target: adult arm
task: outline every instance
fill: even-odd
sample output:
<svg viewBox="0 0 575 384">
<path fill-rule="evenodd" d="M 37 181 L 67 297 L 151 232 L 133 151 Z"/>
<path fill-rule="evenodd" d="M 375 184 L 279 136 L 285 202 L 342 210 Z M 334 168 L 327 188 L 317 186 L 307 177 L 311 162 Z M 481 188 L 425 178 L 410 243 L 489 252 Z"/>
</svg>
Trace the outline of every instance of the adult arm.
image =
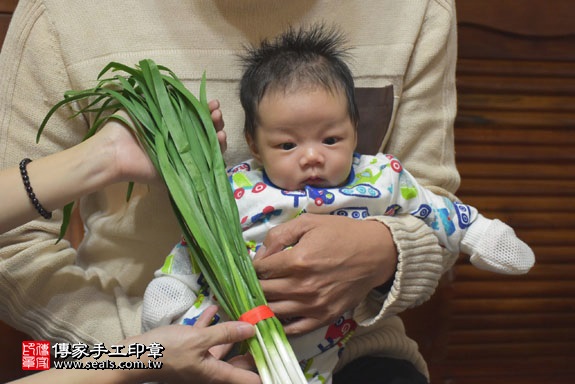
<svg viewBox="0 0 575 384">
<path fill-rule="evenodd" d="M 100 132 L 83 142 L 66 150 L 35 160 L 28 164 L 27 171 L 31 185 L 38 200 L 47 211 L 55 210 L 76 199 L 111 184 L 122 181 L 132 181 L 146 183 L 160 183 L 153 165 L 141 148 L 133 135 L 117 121 L 111 120 Z M 18 167 L 11 167 L 0 171 L 0 179 L 3 186 L 0 190 L 0 210 L 4 213 L 0 219 L 0 234 L 39 217 L 27 194 Z"/>
<path fill-rule="evenodd" d="M 151 183 L 161 185 L 161 181 L 152 163 L 132 133 L 116 119 L 110 119 L 100 131 L 85 141 L 66 150 L 32 161 L 26 168 L 34 193 L 44 208 L 49 212 L 62 207 L 68 203 L 111 184 L 130 181 L 146 184 Z M 0 234 L 32 220 L 38 217 L 38 213 L 31 202 L 25 189 L 19 167 L 13 166 L 0 171 L 0 182 L 4 187 L 0 189 L 0 211 L 4 213 L 0 218 Z M 218 138 L 223 152 L 226 146 L 226 138 L 223 129 L 223 120 L 218 101 L 213 99 L 209 104 L 214 123 L 218 130 Z M 117 111 L 118 115 L 126 120 L 127 114 L 122 111 Z"/>
<path fill-rule="evenodd" d="M 121 304 L 127 310 L 133 310 L 129 297 L 117 281 L 96 268 L 89 270 L 79 262 L 76 251 L 66 240 L 55 244 L 59 231 L 62 215 L 60 210 L 55 210 L 51 220 L 37 219 L 0 235 L 0 307 L 5 308 L 0 313 L 4 321 L 34 337 L 56 341 L 86 342 L 90 343 L 121 340 L 126 336 L 139 333 L 139 328 L 126 326 L 118 319 L 122 312 L 117 307 Z M 58 36 L 45 4 L 41 1 L 19 1 L 12 19 L 0 56 L 0 70 L 2 74 L 0 87 L 0 168 L 14 167 L 24 157 L 34 159 L 29 165 L 31 182 L 42 204 L 48 209 L 54 209 L 43 190 L 41 177 L 49 176 L 53 170 L 38 172 L 39 159 L 64 150 L 80 143 L 87 130 L 88 123 L 82 118 L 68 119 L 71 110 L 56 112 L 37 145 L 35 141 L 38 127 L 48 109 L 61 99 L 65 91 L 72 88 Z M 81 313 L 102 313 L 101 326 L 109 330 L 109 339 L 104 340 L 95 334 L 100 325 Z M 28 199 L 18 179 L 11 187 L 13 193 L 21 192 Z M 75 326 L 81 322 L 88 326 L 82 330 Z M 120 187 L 125 193 L 126 186 Z"/>
<path fill-rule="evenodd" d="M 177 241 L 177 222 L 163 213 L 170 209 L 165 189 L 162 185 L 136 185 L 130 202 L 125 202 L 127 183 L 119 183 L 85 196 L 80 203 L 82 218 L 89 231 L 79 249 L 73 249 L 66 240 L 56 244 L 62 216 L 60 209 L 55 211 L 52 220 L 38 219 L 0 235 L 0 315 L 4 321 L 34 337 L 56 341 L 87 342 L 112 342 L 140 332 L 139 312 L 142 302 L 136 298 L 143 294 L 143 282 L 156 265 L 148 259 L 166 252 L 156 240 L 155 232 L 160 228 L 165 239 L 172 232 Z M 71 110 L 64 108 L 54 114 L 39 143 L 35 143 L 37 129 L 48 109 L 61 99 L 65 91 L 86 85 L 87 80 L 77 77 L 81 72 L 91 81 L 96 79 L 98 69 L 72 72 L 69 55 L 65 55 L 59 29 L 65 21 L 53 20 L 51 11 L 61 4 L 40 1 L 20 0 L 13 16 L 0 58 L 0 169 L 14 167 L 24 157 L 34 159 L 29 168 L 33 187 L 47 209 L 54 209 L 41 191 L 41 181 L 35 168 L 40 165 L 38 159 L 79 144 L 87 131 L 90 122 L 84 115 L 70 120 Z M 163 214 L 150 225 L 149 212 L 158 211 Z M 21 181 L 11 187 L 15 193 L 22 190 Z M 145 250 L 134 257 L 135 246 Z"/>
</svg>

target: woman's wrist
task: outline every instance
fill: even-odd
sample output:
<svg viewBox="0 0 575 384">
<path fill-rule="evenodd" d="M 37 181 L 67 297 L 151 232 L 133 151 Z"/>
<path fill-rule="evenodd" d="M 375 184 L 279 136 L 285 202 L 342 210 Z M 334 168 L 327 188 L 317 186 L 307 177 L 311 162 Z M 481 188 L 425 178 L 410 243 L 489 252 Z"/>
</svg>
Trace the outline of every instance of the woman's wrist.
<svg viewBox="0 0 575 384">
<path fill-rule="evenodd" d="M 58 172 L 64 175 L 60 181 L 62 184 L 62 196 L 66 196 L 65 201 L 57 201 L 57 206 L 52 208 L 61 208 L 62 204 L 75 200 L 83 196 L 101 189 L 108 185 L 115 183 L 120 179 L 117 168 L 114 163 L 114 153 L 98 136 L 94 136 L 89 139 L 63 152 L 55 153 L 52 163 L 52 167 L 56 168 Z"/>
<path fill-rule="evenodd" d="M 89 192 L 93 192 L 115 183 L 125 181 L 126 177 L 122 172 L 117 160 L 117 152 L 120 150 L 114 142 L 112 137 L 108 137 L 108 135 L 99 132 L 84 142 L 78 145 L 78 150 L 82 152 L 79 156 L 81 160 L 82 172 L 86 181 Z"/>
</svg>

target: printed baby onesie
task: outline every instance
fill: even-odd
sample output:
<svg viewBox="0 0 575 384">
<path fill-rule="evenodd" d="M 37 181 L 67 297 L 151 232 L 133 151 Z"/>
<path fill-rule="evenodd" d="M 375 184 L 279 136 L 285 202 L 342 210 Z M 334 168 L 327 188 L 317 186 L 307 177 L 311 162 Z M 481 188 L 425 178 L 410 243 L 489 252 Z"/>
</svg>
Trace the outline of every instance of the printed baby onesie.
<svg viewBox="0 0 575 384">
<path fill-rule="evenodd" d="M 268 179 L 261 165 L 252 159 L 230 168 L 228 174 L 234 197 L 237 204 L 243 237 L 252 257 L 270 229 L 305 213 L 340 215 L 356 219 L 364 219 L 370 216 L 409 214 L 419 218 L 434 230 L 440 244 L 452 253 L 465 252 L 471 256 L 471 262 L 479 268 L 501 273 L 524 273 L 532 266 L 534 258 L 529 247 L 515 237 L 511 228 L 497 220 L 486 219 L 471 206 L 439 196 L 420 186 L 412 175 L 404 169 L 399 161 L 391 155 L 380 154 L 373 156 L 355 154 L 348 181 L 342 187 L 318 188 L 308 186 L 298 192 L 279 189 Z M 143 321 L 144 330 L 175 322 L 193 325 L 205 308 L 216 302 L 201 274 L 192 264 L 185 241 L 175 246 L 161 269 L 156 272 L 156 277 L 149 285 L 144 298 Z M 334 323 L 307 334 L 288 338 L 310 383 L 330 383 L 333 370 L 347 341 L 357 326 L 350 313 L 346 312 Z M 226 314 L 218 314 L 214 322 L 227 320 Z M 493 244 L 492 238 L 501 239 Z"/>
</svg>

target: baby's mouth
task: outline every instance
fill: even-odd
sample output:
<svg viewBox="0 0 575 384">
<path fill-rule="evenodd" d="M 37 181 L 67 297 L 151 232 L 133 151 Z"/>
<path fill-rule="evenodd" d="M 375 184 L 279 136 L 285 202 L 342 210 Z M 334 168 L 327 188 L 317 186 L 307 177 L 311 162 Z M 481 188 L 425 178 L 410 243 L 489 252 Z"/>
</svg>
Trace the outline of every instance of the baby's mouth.
<svg viewBox="0 0 575 384">
<path fill-rule="evenodd" d="M 310 185 L 315 186 L 320 185 L 324 183 L 324 179 L 320 177 L 316 176 L 313 176 L 308 178 L 303 182 L 307 185 Z"/>
</svg>

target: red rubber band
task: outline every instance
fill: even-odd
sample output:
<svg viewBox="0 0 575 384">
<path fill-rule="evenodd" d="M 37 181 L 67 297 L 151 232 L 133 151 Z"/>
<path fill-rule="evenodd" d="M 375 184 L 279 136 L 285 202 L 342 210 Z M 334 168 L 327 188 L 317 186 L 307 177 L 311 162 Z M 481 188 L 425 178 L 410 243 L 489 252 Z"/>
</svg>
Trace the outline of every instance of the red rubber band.
<svg viewBox="0 0 575 384">
<path fill-rule="evenodd" d="M 260 321 L 276 316 L 269 307 L 265 305 L 261 305 L 250 310 L 241 315 L 238 320 L 250 323 L 250 324 L 255 325 Z"/>
</svg>

